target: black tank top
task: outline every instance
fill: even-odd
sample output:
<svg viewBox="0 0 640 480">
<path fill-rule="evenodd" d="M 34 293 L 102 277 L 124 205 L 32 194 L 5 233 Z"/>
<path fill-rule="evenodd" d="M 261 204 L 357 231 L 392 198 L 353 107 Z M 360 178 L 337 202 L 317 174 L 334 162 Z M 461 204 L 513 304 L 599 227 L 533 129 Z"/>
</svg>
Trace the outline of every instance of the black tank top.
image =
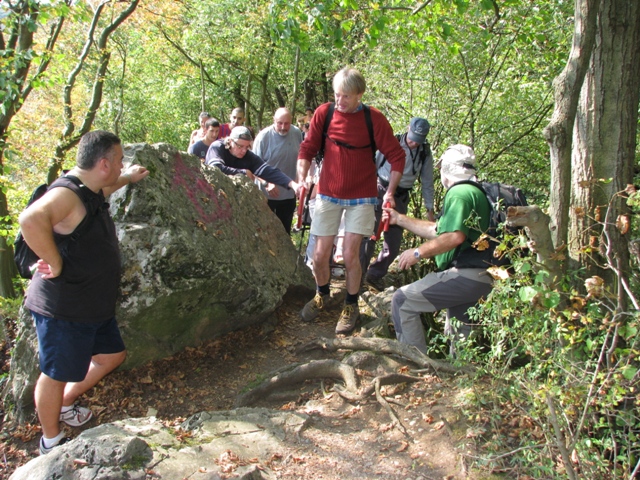
<svg viewBox="0 0 640 480">
<path fill-rule="evenodd" d="M 109 214 L 108 206 L 102 193 L 95 193 L 82 184 L 78 185 L 66 177 L 61 177 L 52 183 L 49 188 L 66 187 L 78 195 L 88 211 L 81 223 L 76 227 L 76 231 L 86 222 L 91 222 L 90 227 L 75 239 L 70 241 L 70 235 L 61 235 L 54 233 L 54 238 L 63 259 L 63 268 L 60 276 L 53 279 L 43 279 L 35 274 L 29 286 L 24 306 L 42 315 L 62 320 L 87 323 L 103 322 L 114 317 L 121 272 L 121 261 L 114 223 Z"/>
</svg>

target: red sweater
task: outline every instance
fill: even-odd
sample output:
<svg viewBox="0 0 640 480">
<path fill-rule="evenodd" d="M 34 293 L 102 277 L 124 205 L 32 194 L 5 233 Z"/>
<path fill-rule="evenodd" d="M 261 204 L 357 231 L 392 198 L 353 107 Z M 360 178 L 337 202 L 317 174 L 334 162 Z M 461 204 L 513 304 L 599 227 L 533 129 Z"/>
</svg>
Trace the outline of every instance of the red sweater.
<svg viewBox="0 0 640 480">
<path fill-rule="evenodd" d="M 325 153 L 318 188 L 320 194 L 340 199 L 352 199 L 377 197 L 377 172 L 371 148 L 348 149 L 337 145 L 328 138 L 325 141 Z M 355 113 L 342 113 L 335 109 L 327 133 L 330 138 L 357 147 L 369 145 L 370 139 L 363 108 Z M 390 164 L 392 171 L 403 172 L 405 160 L 405 153 L 395 136 L 389 123 L 382 113 L 370 106 L 376 148 L 384 154 Z M 321 147 L 325 119 L 330 103 L 319 106 L 312 119 L 309 130 L 300 148 L 299 158 L 309 160 L 313 159 Z"/>
</svg>

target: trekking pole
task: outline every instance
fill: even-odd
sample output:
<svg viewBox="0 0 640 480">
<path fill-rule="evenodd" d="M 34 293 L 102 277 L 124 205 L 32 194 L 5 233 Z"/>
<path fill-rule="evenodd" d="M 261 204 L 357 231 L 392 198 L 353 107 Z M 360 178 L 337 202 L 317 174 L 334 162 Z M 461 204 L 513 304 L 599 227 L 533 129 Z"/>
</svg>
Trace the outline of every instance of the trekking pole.
<svg viewBox="0 0 640 480">
<path fill-rule="evenodd" d="M 306 188 L 302 185 L 300 192 L 300 197 L 297 212 L 297 220 L 296 227 L 299 231 L 301 229 L 303 222 L 303 217 L 304 209 L 306 201 Z"/>
<path fill-rule="evenodd" d="M 297 212 L 296 230 L 300 232 L 300 237 L 298 251 L 298 255 L 295 266 L 294 271 L 294 275 L 296 274 L 298 265 L 300 261 L 301 254 L 304 238 L 304 233 L 307 228 L 303 225 L 303 221 L 305 213 L 305 209 L 308 209 L 308 200 L 307 189 L 302 185 L 301 192 Z"/>
<path fill-rule="evenodd" d="M 387 232 L 389 228 L 389 218 L 385 219 L 387 220 L 381 220 L 378 226 L 377 233 L 373 235 L 369 238 L 374 242 L 378 240 L 381 236 L 383 231 Z M 384 208 L 389 208 L 391 203 L 387 202 L 384 204 Z"/>
</svg>

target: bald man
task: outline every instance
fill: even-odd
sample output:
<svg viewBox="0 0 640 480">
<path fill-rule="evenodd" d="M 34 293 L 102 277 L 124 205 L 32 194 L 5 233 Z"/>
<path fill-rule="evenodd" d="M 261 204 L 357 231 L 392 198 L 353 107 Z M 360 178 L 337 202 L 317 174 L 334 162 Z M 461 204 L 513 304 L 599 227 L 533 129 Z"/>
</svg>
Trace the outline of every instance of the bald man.
<svg viewBox="0 0 640 480">
<path fill-rule="evenodd" d="M 302 143 L 302 133 L 300 129 L 292 125 L 292 114 L 287 108 L 280 108 L 275 112 L 273 124 L 259 132 L 254 142 L 253 151 L 269 165 L 277 168 L 291 178 L 296 178 L 296 167 L 300 144 Z M 268 204 L 271 209 L 281 221 L 287 233 L 291 234 L 293 217 L 296 206 L 296 196 L 294 191 L 282 189 L 273 184 L 258 179 L 257 181 L 268 199 Z"/>
</svg>

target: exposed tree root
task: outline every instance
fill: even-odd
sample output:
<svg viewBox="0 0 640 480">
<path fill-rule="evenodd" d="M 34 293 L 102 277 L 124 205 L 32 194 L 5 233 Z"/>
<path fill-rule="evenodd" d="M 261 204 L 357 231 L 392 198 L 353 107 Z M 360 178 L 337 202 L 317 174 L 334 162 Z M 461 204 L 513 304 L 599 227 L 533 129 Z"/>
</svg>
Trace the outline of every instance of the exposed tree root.
<svg viewBox="0 0 640 480">
<path fill-rule="evenodd" d="M 349 401 L 361 401 L 370 396 L 373 391 L 375 391 L 376 399 L 385 409 L 392 421 L 392 425 L 398 427 L 404 435 L 408 435 L 406 429 L 397 416 L 389 403 L 380 392 L 380 386 L 402 383 L 421 381 L 423 378 L 403 375 L 401 374 L 391 374 L 375 378 L 369 386 L 365 388 L 362 392 L 356 395 L 346 390 L 338 385 L 334 385 L 334 390 L 340 394 L 341 396 Z"/>
<path fill-rule="evenodd" d="M 236 407 L 248 406 L 263 398 L 276 390 L 314 378 L 324 379 L 331 378 L 343 380 L 344 386 L 337 384 L 332 389 L 349 402 L 363 401 L 369 398 L 374 391 L 377 400 L 387 412 L 394 426 L 407 435 L 406 429 L 397 416 L 389 403 L 379 391 L 382 386 L 402 383 L 422 381 L 421 377 L 412 376 L 395 373 L 376 377 L 368 386 L 359 391 L 356 369 L 337 360 L 320 360 L 301 365 L 295 365 L 271 374 L 269 378 L 250 391 L 238 397 L 235 403 Z M 423 354 L 415 348 L 389 339 L 375 338 L 348 337 L 331 339 L 321 338 L 302 347 L 299 351 L 307 351 L 320 348 L 329 351 L 345 350 L 368 351 L 384 354 L 394 354 L 410 361 L 421 367 L 429 367 L 437 372 L 460 373 L 473 373 L 472 367 L 455 367 L 446 362 L 434 360 Z"/>
<path fill-rule="evenodd" d="M 333 389 L 337 392 L 344 398 L 349 401 L 361 401 L 365 400 L 373 393 L 375 389 L 382 386 L 400 383 L 416 382 L 423 380 L 421 377 L 416 377 L 399 374 L 391 374 L 377 377 L 366 387 L 359 393 L 347 390 L 336 384 Z"/>
<path fill-rule="evenodd" d="M 460 367 L 456 367 L 447 362 L 432 359 L 422 353 L 413 346 L 407 345 L 391 339 L 377 338 L 346 337 L 344 338 L 320 338 L 301 347 L 299 351 L 309 351 L 319 348 L 329 351 L 336 351 L 341 349 L 348 350 L 368 350 L 385 354 L 394 354 L 402 357 L 410 361 L 423 368 L 428 367 L 432 368 L 436 373 L 444 372 L 451 373 L 472 373 L 476 370 L 471 366 Z"/>
<path fill-rule="evenodd" d="M 290 370 L 282 371 L 261 383 L 259 386 L 244 394 L 239 396 L 236 400 L 235 405 L 237 407 L 247 406 L 268 395 L 275 390 L 302 382 L 308 379 L 315 378 L 334 378 L 341 379 L 345 384 L 347 390 L 356 392 L 358 388 L 358 380 L 355 370 L 350 366 L 336 360 L 320 360 L 310 362 L 306 364 L 295 366 Z"/>
</svg>

